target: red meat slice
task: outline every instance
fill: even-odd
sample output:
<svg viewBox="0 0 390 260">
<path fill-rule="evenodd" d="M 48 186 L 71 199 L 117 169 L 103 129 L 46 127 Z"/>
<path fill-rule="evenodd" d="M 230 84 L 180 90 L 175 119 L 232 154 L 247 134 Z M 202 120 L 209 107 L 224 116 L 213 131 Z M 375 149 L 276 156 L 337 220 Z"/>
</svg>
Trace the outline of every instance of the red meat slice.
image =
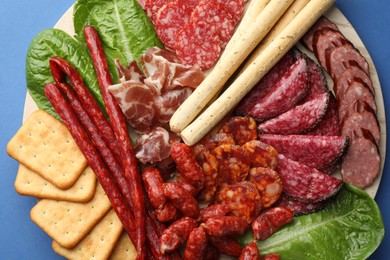
<svg viewBox="0 0 390 260">
<path fill-rule="evenodd" d="M 280 79 L 288 70 L 294 63 L 296 59 L 292 52 L 289 52 L 262 78 L 242 100 L 238 105 L 235 111 L 235 114 L 242 115 L 247 115 L 252 108 L 264 97 L 268 94 L 270 90 Z"/>
<path fill-rule="evenodd" d="M 369 88 L 373 94 L 374 96 L 375 94 L 375 90 L 373 86 L 373 83 L 369 75 L 366 73 L 356 64 L 349 67 L 344 70 L 344 72 L 339 75 L 336 82 L 335 83 L 333 88 L 336 95 L 338 96 L 345 91 L 346 87 L 348 87 L 351 82 L 356 81 L 360 81 L 365 83 Z"/>
<path fill-rule="evenodd" d="M 319 201 L 324 200 L 334 195 L 342 186 L 342 180 L 335 178 L 316 169 L 292 160 L 281 154 L 279 154 L 279 163 L 277 169 L 278 172 L 283 184 L 283 191 L 288 195 L 292 197 L 307 201 Z"/>
<path fill-rule="evenodd" d="M 180 89 L 176 89 L 168 91 L 159 96 L 156 97 L 155 103 L 158 108 L 159 112 L 159 122 L 164 123 L 170 122 L 169 121 L 173 114 L 177 109 L 184 101 L 186 99 L 192 94 L 192 89 L 190 88 L 178 88 Z"/>
<path fill-rule="evenodd" d="M 316 22 L 307 32 L 302 38 L 301 41 L 310 51 L 313 51 L 313 37 L 315 32 L 323 28 L 331 28 L 337 30 L 338 30 L 338 27 L 327 18 L 325 16 L 321 16 Z"/>
<path fill-rule="evenodd" d="M 316 98 L 297 106 L 282 114 L 272 119 L 266 121 L 258 125 L 258 129 L 259 129 L 261 133 L 286 134 L 293 134 L 302 133 L 308 131 L 314 127 L 319 123 L 326 113 L 328 107 L 329 101 L 329 93 L 325 93 L 316 97 Z"/>
<path fill-rule="evenodd" d="M 306 96 L 308 89 L 308 69 L 306 60 L 303 56 L 298 59 L 282 77 L 272 88 L 269 93 L 254 106 L 248 114 L 253 117 L 258 121 L 263 121 L 281 114 L 292 108 Z"/>
<path fill-rule="evenodd" d="M 348 137 L 334 136 L 320 136 L 298 135 L 284 135 L 262 134 L 260 136 L 260 140 L 274 147 L 278 152 L 291 159 L 311 167 L 319 169 L 326 167 L 336 161 L 346 153 L 349 142 Z"/>
<path fill-rule="evenodd" d="M 175 47 L 176 53 L 182 63 L 189 65 L 197 65 L 204 70 L 208 69 L 215 64 L 219 57 L 221 52 L 220 41 L 219 33 L 216 26 L 203 21 L 196 20 L 188 23 L 176 36 L 176 42 Z"/>
<path fill-rule="evenodd" d="M 157 111 L 154 102 L 155 96 L 155 92 L 145 85 L 139 82 L 133 81 L 128 81 L 115 85 L 110 86 L 109 90 L 116 100 L 124 114 L 128 123 L 135 131 L 139 132 L 144 133 L 152 129 L 155 125 L 157 121 L 158 117 Z"/>
<path fill-rule="evenodd" d="M 295 216 L 308 214 L 313 213 L 325 207 L 328 202 L 328 200 L 317 201 L 315 202 L 298 200 L 298 199 L 290 197 L 284 193 L 282 193 L 282 194 L 278 200 L 275 204 L 275 206 L 287 207 L 293 211 Z"/>
<path fill-rule="evenodd" d="M 321 67 L 314 62 L 311 58 L 307 57 L 306 58 L 309 73 L 308 82 L 308 91 L 306 96 L 304 100 L 308 101 L 312 99 L 318 95 L 329 91 L 325 75 Z"/>
</svg>

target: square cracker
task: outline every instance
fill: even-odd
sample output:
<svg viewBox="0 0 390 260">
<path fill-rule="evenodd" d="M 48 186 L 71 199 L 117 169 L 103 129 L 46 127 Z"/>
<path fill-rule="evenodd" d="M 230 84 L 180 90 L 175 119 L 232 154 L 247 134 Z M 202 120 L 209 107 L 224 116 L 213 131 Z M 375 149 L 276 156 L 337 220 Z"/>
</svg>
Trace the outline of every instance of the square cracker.
<svg viewBox="0 0 390 260">
<path fill-rule="evenodd" d="M 110 209 L 111 205 L 101 185 L 97 181 L 97 185 L 94 197 L 88 203 L 79 203 L 44 199 L 39 201 L 31 210 L 30 214 L 32 221 L 38 225 L 42 229 L 53 239 L 57 241 L 62 246 L 68 248 L 72 248 L 78 244 L 88 233 L 104 216 Z"/>
<path fill-rule="evenodd" d="M 62 247 L 55 241 L 52 242 L 52 247 L 55 252 L 60 255 L 68 259 L 72 259 L 76 260 L 81 259 L 108 259 L 122 232 L 123 228 L 121 223 L 114 210 L 112 208 L 104 217 L 74 248 L 70 249 Z M 127 258 L 121 258 L 124 259 L 129 259 Z"/>
<path fill-rule="evenodd" d="M 96 186 L 96 178 L 94 173 L 90 167 L 86 167 L 83 172 L 74 184 L 73 186 L 66 190 L 60 189 L 42 177 L 21 164 L 19 167 L 14 185 L 15 189 L 20 195 L 31 196 L 41 199 L 49 199 L 66 201 L 77 202 L 87 202 L 92 199 L 94 195 Z"/>
<path fill-rule="evenodd" d="M 30 115 L 7 145 L 7 153 L 16 160 L 52 183 L 60 189 L 66 189 L 72 186 L 86 167 L 87 161 L 75 142 L 70 133 L 64 124 L 43 110 L 37 110 Z"/>
<path fill-rule="evenodd" d="M 109 260 L 124 260 L 122 259 L 131 260 L 135 260 L 137 257 L 137 252 L 126 231 L 123 231 L 121 235 L 121 236 L 116 244 L 114 249 L 111 254 L 109 258 Z"/>
</svg>

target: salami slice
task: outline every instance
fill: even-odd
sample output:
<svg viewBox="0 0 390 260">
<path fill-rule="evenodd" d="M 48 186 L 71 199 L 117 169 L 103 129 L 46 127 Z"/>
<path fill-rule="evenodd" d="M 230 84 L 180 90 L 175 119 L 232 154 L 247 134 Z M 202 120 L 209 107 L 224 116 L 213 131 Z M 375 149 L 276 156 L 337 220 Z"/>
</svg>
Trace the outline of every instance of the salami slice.
<svg viewBox="0 0 390 260">
<path fill-rule="evenodd" d="M 175 49 L 178 57 L 184 64 L 191 65 L 197 65 L 204 70 L 205 70 L 213 66 L 219 57 L 221 52 L 220 42 L 220 38 L 216 26 L 200 20 L 198 20 L 189 22 L 182 30 L 180 30 L 176 37 Z"/>
<path fill-rule="evenodd" d="M 354 110 L 355 103 L 359 101 L 364 101 L 376 114 L 377 108 L 375 99 L 372 94 L 372 93 L 367 86 L 363 83 L 359 81 L 353 81 L 349 86 L 342 95 L 339 95 L 338 106 L 339 113 L 339 117 L 342 121 L 345 115 L 349 114 L 349 111 Z"/>
<path fill-rule="evenodd" d="M 307 201 L 319 201 L 324 200 L 332 196 L 341 188 L 342 180 L 333 177 L 323 173 L 313 168 L 300 163 L 289 158 L 279 153 L 279 162 L 277 170 L 283 184 L 283 191 L 290 196 Z"/>
<path fill-rule="evenodd" d="M 322 28 L 324 29 L 318 30 L 314 33 L 313 42 L 313 51 L 318 60 L 323 67 L 330 73 L 330 69 L 329 62 L 330 56 L 334 49 L 341 46 L 352 46 L 352 45 L 339 30 L 335 30 L 331 28 Z"/>
<path fill-rule="evenodd" d="M 335 136 L 339 136 L 341 132 L 340 128 L 340 124 L 338 106 L 337 101 L 333 94 L 333 93 L 330 92 L 329 99 L 329 103 L 328 108 L 326 113 L 322 119 L 314 128 L 304 134 L 311 135 L 316 135 Z"/>
<path fill-rule="evenodd" d="M 237 116 L 235 117 L 231 117 L 225 124 L 218 132 L 219 133 L 225 133 L 231 135 L 234 140 L 235 144 L 241 145 L 252 140 L 258 139 L 257 138 L 257 125 L 254 119 L 250 117 L 246 116 L 247 117 L 241 117 Z"/>
<path fill-rule="evenodd" d="M 342 164 L 341 173 L 344 181 L 352 184 L 362 189 L 367 187 L 372 184 L 375 179 L 379 174 L 380 170 L 380 165 L 381 159 L 379 153 L 378 147 L 369 132 L 364 131 L 359 135 L 355 134 L 352 138 L 351 144 L 348 152 Z"/>
<path fill-rule="evenodd" d="M 260 136 L 260 140 L 276 148 L 277 151 L 287 157 L 298 162 L 314 168 L 320 169 L 329 165 L 344 155 L 347 150 L 349 142 L 349 138 L 344 136 L 324 136 L 302 135 L 284 135 L 262 134 Z"/>
<path fill-rule="evenodd" d="M 251 168 L 252 167 L 264 167 L 266 168 L 275 169 L 277 165 L 278 161 L 278 151 L 272 146 L 258 140 L 253 140 L 248 142 L 241 146 L 244 150 L 245 154 L 245 156 L 250 163 Z"/>
<path fill-rule="evenodd" d="M 329 73 L 332 78 L 337 80 L 338 77 L 343 73 L 345 69 L 351 66 L 351 61 L 356 62 L 359 66 L 361 68 L 369 75 L 370 74 L 368 62 L 362 55 L 358 49 L 352 45 L 348 44 L 349 45 L 343 45 L 332 50 L 329 59 Z"/>
<path fill-rule="evenodd" d="M 256 217 L 257 217 L 260 212 L 262 204 L 260 195 L 257 189 L 255 184 L 247 181 L 246 182 L 236 183 L 238 184 L 227 185 L 219 190 L 216 194 L 215 198 L 215 202 L 224 205 L 230 206 L 232 210 L 229 214 L 241 217 L 249 223 Z"/>
<path fill-rule="evenodd" d="M 331 28 L 335 30 L 338 30 L 338 27 L 327 18 L 325 16 L 321 16 L 316 22 L 306 33 L 302 38 L 301 41 L 305 46 L 307 48 L 311 51 L 313 51 L 313 41 L 314 33 L 318 30 L 322 29 L 323 28 Z"/>
<path fill-rule="evenodd" d="M 184 1 L 173 1 L 165 4 L 159 9 L 155 16 L 154 20 L 155 22 L 156 32 L 159 38 L 166 47 L 171 49 L 175 49 L 175 40 L 176 36 L 181 29 L 190 21 L 191 14 L 193 9 L 189 8 Z"/>
<path fill-rule="evenodd" d="M 214 1 L 201 1 L 193 11 L 191 17 L 191 21 L 203 21 L 209 24 L 214 25 L 219 34 L 219 37 L 221 41 L 221 48 L 224 48 L 232 36 L 234 32 L 235 27 L 237 23 L 233 13 L 225 8 L 230 6 L 221 1 L 222 2 Z M 236 1 L 230 1 L 233 2 L 238 2 Z"/>
<path fill-rule="evenodd" d="M 329 93 L 324 93 L 309 101 L 297 106 L 282 114 L 274 118 L 259 124 L 258 127 L 261 133 L 287 134 L 291 134 L 302 133 L 308 131 L 314 127 L 319 123 L 326 113 L 328 107 L 329 101 Z"/>
<path fill-rule="evenodd" d="M 282 193 L 282 194 L 278 200 L 275 204 L 275 206 L 279 206 L 284 207 L 291 209 L 294 213 L 295 216 L 304 215 L 316 212 L 322 209 L 326 206 L 329 201 L 328 200 L 324 200 L 315 202 L 307 201 L 303 201 L 289 196 L 284 193 Z"/>
<path fill-rule="evenodd" d="M 146 13 L 153 23 L 155 22 L 156 15 L 162 6 L 167 3 L 171 1 L 169 0 L 144 0 L 144 4 L 143 5 L 146 12 Z"/>
<path fill-rule="evenodd" d="M 264 77 L 258 82 L 240 102 L 237 107 L 234 113 L 240 115 L 247 115 L 257 102 L 267 95 L 276 82 L 279 80 L 295 61 L 296 59 L 291 50 L 285 55 L 282 58 L 270 71 L 266 73 Z"/>
<path fill-rule="evenodd" d="M 243 0 L 211 0 L 222 4 L 223 4 L 227 11 L 228 9 L 229 13 L 233 15 L 235 23 L 237 24 L 241 19 L 243 14 L 245 5 L 245 1 Z"/>
<path fill-rule="evenodd" d="M 279 198 L 282 192 L 282 183 L 277 172 L 270 168 L 256 167 L 251 169 L 248 176 L 248 180 L 255 184 L 259 193 L 261 197 L 262 204 L 262 208 L 268 208 L 274 204 Z"/>
<path fill-rule="evenodd" d="M 212 153 L 217 160 L 218 164 L 219 177 L 218 175 L 218 186 L 223 186 L 227 184 L 233 184 L 238 183 L 245 180 L 247 176 L 250 167 L 250 163 L 249 159 L 246 155 L 243 148 L 237 145 L 221 145 L 214 149 Z"/>
<path fill-rule="evenodd" d="M 369 88 L 372 92 L 374 96 L 375 94 L 375 90 L 373 86 L 373 83 L 369 75 L 365 73 L 366 72 L 362 69 L 356 64 L 349 67 L 344 70 L 338 77 L 334 85 L 333 89 L 336 95 L 338 96 L 345 91 L 345 90 L 349 85 L 351 82 L 356 81 L 360 81 L 365 83 Z"/>
<path fill-rule="evenodd" d="M 254 106 L 248 114 L 253 117 L 258 121 L 262 121 L 279 115 L 287 111 L 292 108 L 306 96 L 308 89 L 308 68 L 306 60 L 303 56 L 301 56 L 272 88 L 268 94 L 257 103 Z"/>
<path fill-rule="evenodd" d="M 360 112 L 355 112 L 348 116 L 344 118 L 341 128 L 341 134 L 344 136 L 352 136 L 354 132 L 358 132 L 362 129 L 368 130 L 372 135 L 376 143 L 379 147 L 380 141 L 380 128 L 379 123 L 375 114 L 371 111 L 367 110 L 364 110 Z"/>
<path fill-rule="evenodd" d="M 329 91 L 329 90 L 326 78 L 324 73 L 321 67 L 314 62 L 311 58 L 306 56 L 307 63 L 309 75 L 308 80 L 308 91 L 304 101 L 308 101 L 312 99 L 318 95 Z"/>
</svg>

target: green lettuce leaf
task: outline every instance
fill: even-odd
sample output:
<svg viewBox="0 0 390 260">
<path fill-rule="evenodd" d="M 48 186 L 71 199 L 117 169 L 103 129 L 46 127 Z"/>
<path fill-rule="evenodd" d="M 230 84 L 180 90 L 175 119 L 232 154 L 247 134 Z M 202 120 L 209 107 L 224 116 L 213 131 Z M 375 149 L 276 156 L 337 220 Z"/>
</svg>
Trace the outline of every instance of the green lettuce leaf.
<svg viewBox="0 0 390 260">
<path fill-rule="evenodd" d="M 84 41 L 84 37 L 83 30 L 85 26 L 90 25 L 94 26 L 99 33 L 114 80 L 116 79 L 118 73 L 114 69 L 114 59 L 118 57 L 122 64 L 127 66 L 131 61 L 136 60 L 138 63 L 141 56 L 145 51 L 154 46 L 162 46 L 157 36 L 154 28 L 149 19 L 136 0 L 114 0 L 110 1 L 94 0 L 77 0 L 74 7 L 74 26 L 77 37 L 80 41 Z"/>
<path fill-rule="evenodd" d="M 47 83 L 54 82 L 51 73 L 49 63 L 51 57 L 58 56 L 66 60 L 77 69 L 87 87 L 89 88 L 101 107 L 104 107 L 103 102 L 95 73 L 93 68 L 93 64 L 86 47 L 86 45 L 80 43 L 61 30 L 57 29 L 46 29 L 38 34 L 32 41 L 27 52 L 26 65 L 26 79 L 28 91 L 39 108 L 48 112 L 55 117 L 59 118 L 44 94 L 44 88 Z"/>
<path fill-rule="evenodd" d="M 276 253 L 280 254 L 282 259 L 297 259 L 301 260 L 308 259 L 346 259 L 350 260 L 355 259 L 365 259 L 375 251 L 383 239 L 384 235 L 384 225 L 380 211 L 376 203 L 366 192 L 345 183 L 344 186 L 329 205 L 321 211 L 308 215 L 296 217 L 293 221 L 264 241 L 256 241 L 261 254 Z M 245 244 L 253 241 L 253 234 L 249 232 L 239 239 L 240 243 Z"/>
</svg>

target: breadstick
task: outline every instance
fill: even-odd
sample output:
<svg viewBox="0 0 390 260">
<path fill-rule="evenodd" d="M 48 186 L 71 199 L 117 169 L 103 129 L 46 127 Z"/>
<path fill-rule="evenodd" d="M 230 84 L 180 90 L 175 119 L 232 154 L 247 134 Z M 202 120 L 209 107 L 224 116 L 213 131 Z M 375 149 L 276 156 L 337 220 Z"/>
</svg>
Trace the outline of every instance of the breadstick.
<svg viewBox="0 0 390 260">
<path fill-rule="evenodd" d="M 203 109 L 209 102 L 220 90 L 229 78 L 245 59 L 249 55 L 275 24 L 291 4 L 294 0 L 271 0 L 260 14 L 256 18 L 249 28 L 243 31 L 241 35 L 235 37 L 236 41 L 229 48 L 226 55 L 222 55 L 212 71 L 185 101 L 172 116 L 170 122 L 171 131 L 179 132 L 185 128 Z"/>
<path fill-rule="evenodd" d="M 193 145 L 209 132 L 221 119 L 229 113 L 250 90 L 276 63 L 282 56 L 286 54 L 289 49 L 293 47 L 304 34 L 325 11 L 333 4 L 335 0 L 311 0 L 297 15 L 282 31 L 279 35 L 264 48 L 250 63 L 246 65 L 246 68 L 215 102 L 208 107 L 199 117 L 181 132 L 181 136 L 185 143 L 189 145 Z"/>
</svg>

